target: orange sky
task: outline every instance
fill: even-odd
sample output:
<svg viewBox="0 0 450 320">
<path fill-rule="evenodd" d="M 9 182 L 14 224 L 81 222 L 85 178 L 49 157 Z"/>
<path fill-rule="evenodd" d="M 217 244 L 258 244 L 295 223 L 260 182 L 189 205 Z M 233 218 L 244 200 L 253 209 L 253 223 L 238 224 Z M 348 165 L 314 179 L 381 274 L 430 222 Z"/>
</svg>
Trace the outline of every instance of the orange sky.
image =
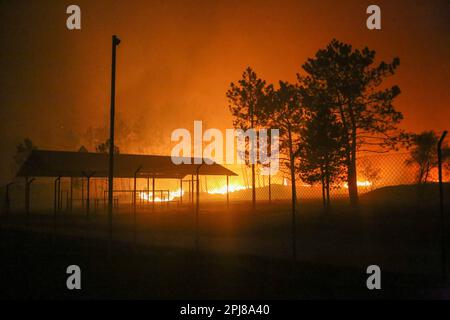
<svg viewBox="0 0 450 320">
<path fill-rule="evenodd" d="M 448 1 L 375 1 L 382 8 L 382 31 L 370 31 L 365 28 L 366 9 L 373 1 L 334 1 L 330 0 L 286 1 L 243 0 L 173 1 L 168 0 L 152 1 L 75 1 L 82 9 L 82 31 L 68 31 L 65 26 L 67 1 L 3 1 L 0 5 L 0 31 L 2 42 L 0 53 L 0 112 L 3 153 L 9 156 L 20 139 L 29 136 L 44 148 L 70 148 L 89 126 L 106 126 L 109 107 L 111 34 L 118 34 L 122 41 L 118 49 L 117 107 L 118 117 L 137 128 L 143 149 L 150 152 L 167 153 L 170 148 L 170 134 L 173 129 L 181 127 L 191 128 L 194 120 L 204 120 L 207 126 L 224 129 L 232 126 L 225 93 L 231 81 L 237 80 L 246 66 L 251 65 L 260 76 L 271 82 L 294 79 L 302 63 L 333 38 L 350 43 L 357 47 L 367 45 L 378 52 L 378 57 L 389 60 L 396 56 L 400 57 L 401 63 L 398 73 L 391 79 L 403 90 L 395 105 L 404 113 L 403 129 L 417 131 L 431 129 L 438 131 L 450 128 L 449 86 L 450 70 L 450 9 Z M 3 176 L 9 167 L 4 157 L 0 172 Z"/>
</svg>

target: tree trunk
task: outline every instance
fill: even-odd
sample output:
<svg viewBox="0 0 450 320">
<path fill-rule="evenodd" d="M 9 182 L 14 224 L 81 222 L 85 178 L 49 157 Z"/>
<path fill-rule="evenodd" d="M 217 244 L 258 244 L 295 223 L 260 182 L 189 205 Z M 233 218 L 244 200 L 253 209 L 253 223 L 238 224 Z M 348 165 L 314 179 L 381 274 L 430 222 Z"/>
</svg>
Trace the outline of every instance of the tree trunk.
<svg viewBox="0 0 450 320">
<path fill-rule="evenodd" d="M 349 195 L 350 203 L 353 205 L 357 205 L 359 201 L 357 185 L 356 163 L 355 159 L 354 158 L 349 161 L 348 170 L 348 175 L 347 179 Z"/>
<path fill-rule="evenodd" d="M 327 205 L 326 199 L 325 186 L 325 180 L 323 175 L 322 173 L 321 182 L 322 190 L 322 194 L 323 206 L 325 210 Z"/>
<path fill-rule="evenodd" d="M 255 164 L 253 164 L 251 165 L 252 173 L 252 208 L 255 209 L 256 205 L 256 198 L 255 181 Z"/>
<path fill-rule="evenodd" d="M 256 199 L 255 180 L 255 163 L 252 163 L 251 167 L 252 171 L 252 209 L 255 210 L 256 204 Z M 253 131 L 255 123 L 254 114 L 254 107 L 252 103 L 251 106 L 251 111 L 250 109 L 251 115 L 251 128 Z M 258 142 L 259 136 L 257 136 L 256 140 L 257 150 L 258 148 Z M 251 152 L 256 152 L 256 150 L 251 150 Z M 252 159 L 255 160 L 257 159 Z"/>
<path fill-rule="evenodd" d="M 324 187 L 325 197 L 326 200 L 325 207 L 328 211 L 330 207 L 330 167 L 328 155 L 325 155 L 325 167 L 322 174 L 323 176 Z"/>
<path fill-rule="evenodd" d="M 430 172 L 431 164 L 430 165 L 429 161 L 427 161 L 425 172 L 424 179 L 423 178 L 423 183 L 426 184 L 428 180 L 429 172 Z"/>
<path fill-rule="evenodd" d="M 345 148 L 346 154 L 347 176 L 347 180 L 349 195 L 349 200 L 352 205 L 357 205 L 359 201 L 358 195 L 357 184 L 356 157 L 356 129 L 357 129 L 352 107 L 350 106 L 348 107 L 348 111 L 350 119 L 350 123 L 347 123 L 346 115 L 342 106 L 339 106 L 339 109 L 341 116 L 345 134 L 344 139 Z"/>
<path fill-rule="evenodd" d="M 357 183 L 357 177 L 356 154 L 357 138 L 356 134 L 357 130 L 355 118 L 353 112 L 352 106 L 350 104 L 348 109 L 350 117 L 352 130 L 351 135 L 351 150 L 350 148 L 351 154 L 349 172 L 349 183 L 348 181 L 349 191 L 350 203 L 353 205 L 358 205 L 359 201 Z M 351 175 L 350 173 L 351 170 Z"/>
<path fill-rule="evenodd" d="M 292 256 L 294 261 L 296 261 L 296 206 L 296 200 L 297 202 L 296 193 L 296 189 L 295 166 L 295 159 L 292 142 L 292 134 L 290 128 L 288 130 L 289 148 L 290 164 L 291 182 L 292 204 Z"/>
<path fill-rule="evenodd" d="M 326 205 L 327 209 L 330 209 L 330 176 L 328 171 L 327 169 L 326 178 Z"/>
</svg>

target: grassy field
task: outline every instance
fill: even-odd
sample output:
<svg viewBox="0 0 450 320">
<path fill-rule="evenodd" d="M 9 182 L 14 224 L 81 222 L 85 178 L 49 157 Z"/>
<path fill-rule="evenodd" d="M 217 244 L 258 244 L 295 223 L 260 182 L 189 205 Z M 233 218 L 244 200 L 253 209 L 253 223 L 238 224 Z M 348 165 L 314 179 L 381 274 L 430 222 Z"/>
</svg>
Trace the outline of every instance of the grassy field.
<svg viewBox="0 0 450 320">
<path fill-rule="evenodd" d="M 338 298 L 450 298 L 450 293 L 440 281 L 440 223 L 434 189 L 418 192 L 410 187 L 398 187 L 394 189 L 381 189 L 365 195 L 359 208 L 351 208 L 343 201 L 334 201 L 332 210 L 324 212 L 319 201 L 300 201 L 297 219 L 297 263 L 291 261 L 291 218 L 289 204 L 285 202 L 260 203 L 254 213 L 247 203 L 232 203 L 230 208 L 218 203 L 202 203 L 199 219 L 199 252 L 195 252 L 195 214 L 190 206 L 160 206 L 153 212 L 150 207 L 140 207 L 137 212 L 137 248 L 133 244 L 133 217 L 131 208 L 123 208 L 114 216 L 114 239 L 113 256 L 108 258 L 106 253 L 107 221 L 103 213 L 92 214 L 88 221 L 82 212 L 58 215 L 55 228 L 51 213 L 35 213 L 29 217 L 18 214 L 2 218 L 1 265 L 1 296 L 15 298 L 82 298 L 223 299 L 254 298 L 263 299 Z M 65 289 L 65 268 L 71 264 L 79 264 L 83 273 L 83 290 L 74 293 Z M 366 267 L 372 264 L 380 265 L 382 272 L 382 291 L 369 291 L 366 287 Z"/>
</svg>

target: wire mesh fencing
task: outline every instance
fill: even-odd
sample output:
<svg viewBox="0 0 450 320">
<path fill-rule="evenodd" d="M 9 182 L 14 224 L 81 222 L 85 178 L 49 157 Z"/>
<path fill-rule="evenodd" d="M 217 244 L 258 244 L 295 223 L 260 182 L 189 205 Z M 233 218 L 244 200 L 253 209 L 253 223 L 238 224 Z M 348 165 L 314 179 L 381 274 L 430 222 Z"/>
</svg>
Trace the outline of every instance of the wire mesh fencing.
<svg viewBox="0 0 450 320">
<path fill-rule="evenodd" d="M 271 176 L 262 174 L 260 168 L 255 167 L 255 180 L 253 184 L 251 167 L 244 165 L 228 166 L 237 176 L 199 176 L 198 184 L 195 175 L 186 176 L 182 180 L 166 179 L 154 179 L 141 178 L 136 180 L 136 190 L 134 190 L 134 179 L 115 178 L 113 199 L 115 208 L 130 208 L 135 203 L 141 209 L 175 205 L 189 205 L 195 203 L 197 187 L 199 191 L 199 198 L 202 203 L 218 203 L 222 205 L 226 203 L 251 202 L 254 194 L 256 202 L 271 202 L 290 201 L 292 197 L 292 183 L 289 175 L 282 170 Z M 401 186 L 432 185 L 438 182 L 437 166 L 432 165 L 428 166 L 424 177 L 423 168 L 419 164 L 411 163 L 409 153 L 366 154 L 357 158 L 357 186 L 359 195 L 375 193 L 388 188 L 401 188 Z M 87 180 L 83 178 L 62 178 L 60 192 L 56 200 L 54 190 L 54 178 L 39 178 L 30 185 L 30 207 L 32 211 L 53 212 L 56 208 L 58 212 L 68 212 L 73 210 L 86 211 L 87 206 L 92 213 L 105 211 L 107 204 L 107 179 L 91 178 L 89 184 L 89 195 L 87 191 Z M 11 185 L 1 187 L 0 192 L 2 211 L 21 212 L 25 211 L 25 182 L 18 180 Z M 298 201 L 322 199 L 323 191 L 321 183 L 309 184 L 296 177 L 296 195 Z M 348 186 L 345 178 L 330 184 L 330 199 L 348 199 Z M 449 162 L 443 165 L 443 179 L 446 183 L 450 182 Z"/>
</svg>

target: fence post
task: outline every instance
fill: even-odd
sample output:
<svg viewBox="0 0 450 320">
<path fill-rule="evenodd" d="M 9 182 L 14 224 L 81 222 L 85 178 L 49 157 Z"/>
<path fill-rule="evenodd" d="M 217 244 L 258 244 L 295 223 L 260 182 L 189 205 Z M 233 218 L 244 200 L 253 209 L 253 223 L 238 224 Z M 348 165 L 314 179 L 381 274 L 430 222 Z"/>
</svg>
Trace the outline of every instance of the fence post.
<svg viewBox="0 0 450 320">
<path fill-rule="evenodd" d="M 30 180 L 28 176 L 26 177 L 25 178 L 25 210 L 27 217 L 29 216 L 30 212 L 30 192 L 31 184 L 36 180 L 33 178 L 31 179 Z"/>
<path fill-rule="evenodd" d="M 199 199 L 200 201 L 199 194 L 200 191 L 199 186 L 199 171 L 203 164 L 202 162 L 196 169 L 196 180 L 197 178 L 196 185 L 196 193 L 195 214 L 195 232 L 196 230 L 195 237 L 195 252 L 198 253 L 199 251 Z M 192 185 L 194 188 L 193 182 L 194 175 L 192 175 Z M 194 201 L 194 194 L 193 192 L 192 195 L 192 201 Z M 193 187 L 192 190 L 194 193 L 194 189 Z"/>
<path fill-rule="evenodd" d="M 182 204 L 183 200 L 183 181 L 181 177 L 180 182 L 180 201 L 179 199 L 180 206 Z"/>
<path fill-rule="evenodd" d="M 155 178 L 153 174 L 152 181 L 152 210 L 154 210 L 155 206 Z"/>
<path fill-rule="evenodd" d="M 5 215 L 9 217 L 11 204 L 10 193 L 10 188 L 13 184 L 13 182 L 6 184 L 5 197 Z"/>
<path fill-rule="evenodd" d="M 226 175 L 226 194 L 227 210 L 229 207 L 229 175 Z"/>
<path fill-rule="evenodd" d="M 56 243 L 56 239 L 57 219 L 57 215 L 59 207 L 59 196 L 60 184 L 61 176 L 58 176 L 54 181 L 54 203 L 53 222 L 52 242 L 52 246 L 54 247 Z"/>
<path fill-rule="evenodd" d="M 69 208 L 69 212 L 72 213 L 73 207 L 73 177 L 70 177 L 70 199 Z"/>
<path fill-rule="evenodd" d="M 442 173 L 442 144 L 447 134 L 445 130 L 439 140 L 437 147 L 438 161 L 439 190 L 440 211 L 441 223 L 441 255 L 442 279 L 445 284 L 447 280 L 447 259 L 446 236 L 446 218 L 444 212 L 444 195 Z"/>
<path fill-rule="evenodd" d="M 137 242 L 137 229 L 136 202 L 137 190 L 136 192 L 137 184 L 137 176 L 139 172 L 142 168 L 142 166 L 139 166 L 137 170 L 135 171 L 134 176 L 133 199 L 133 241 L 134 249 L 136 252 Z"/>
</svg>

